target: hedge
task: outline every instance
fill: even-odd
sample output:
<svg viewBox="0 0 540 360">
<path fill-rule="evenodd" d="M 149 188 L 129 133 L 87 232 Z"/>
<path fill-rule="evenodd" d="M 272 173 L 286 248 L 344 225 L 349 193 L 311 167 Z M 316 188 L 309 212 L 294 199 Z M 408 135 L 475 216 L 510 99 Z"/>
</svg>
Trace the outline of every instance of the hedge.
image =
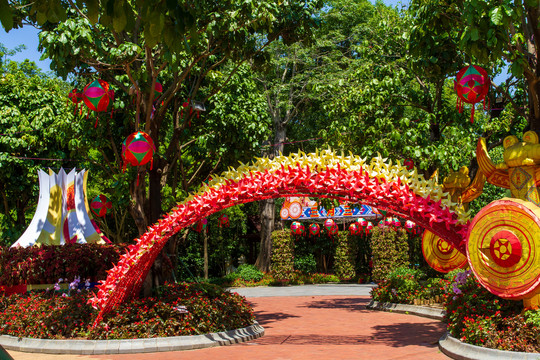
<svg viewBox="0 0 540 360">
<path fill-rule="evenodd" d="M 72 280 L 77 276 L 83 279 L 89 279 L 93 282 L 106 278 L 108 269 L 112 268 L 128 245 L 69 244 L 60 246 L 48 245 L 20 248 L 0 247 L 0 285 L 7 286 L 26 284 L 49 284 L 56 283 L 60 278 Z"/>
</svg>

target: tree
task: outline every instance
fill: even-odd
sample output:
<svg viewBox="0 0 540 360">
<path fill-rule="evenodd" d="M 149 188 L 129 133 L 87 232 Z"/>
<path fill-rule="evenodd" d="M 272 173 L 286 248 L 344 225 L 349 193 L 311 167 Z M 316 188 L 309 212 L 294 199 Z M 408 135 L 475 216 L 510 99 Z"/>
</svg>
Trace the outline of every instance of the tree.
<svg viewBox="0 0 540 360">
<path fill-rule="evenodd" d="M 143 130 L 151 136 L 159 152 L 154 158 L 152 169 L 144 168 L 137 176 L 143 184 L 148 173 L 148 186 L 135 186 L 135 179 L 130 186 L 132 200 L 131 213 L 141 234 L 162 212 L 162 191 L 179 164 L 178 157 L 186 145 L 194 140 L 189 132 L 190 123 L 201 122 L 189 108 L 193 99 L 198 99 L 205 103 L 224 87 L 248 58 L 260 58 L 261 50 L 280 36 L 290 42 L 295 41 L 299 36 L 310 32 L 311 14 L 319 1 L 292 1 L 277 3 L 259 0 L 253 1 L 214 2 L 210 1 L 163 2 L 143 1 L 133 5 L 127 2 L 109 1 L 99 7 L 97 0 L 67 4 L 59 1 L 37 1 L 27 12 L 20 2 L 9 3 L 17 26 L 25 21 L 41 26 L 40 45 L 52 60 L 51 67 L 63 76 L 73 74 L 82 77 L 96 73 L 123 94 L 133 93 L 131 100 L 123 96 L 119 105 L 123 113 L 109 121 L 96 133 L 100 140 L 102 160 L 111 173 L 119 177 L 121 157 L 118 138 L 122 138 L 136 130 Z M 163 93 L 157 97 L 153 91 L 158 78 L 164 86 Z M 211 81 L 216 77 L 222 76 L 222 81 Z M 9 24 L 3 20 L 4 27 L 9 30 Z M 82 146 L 84 141 L 72 145 Z M 228 61 L 230 66 L 223 68 Z M 183 104 L 187 107 L 182 113 Z"/>
<path fill-rule="evenodd" d="M 0 209 L 0 237 L 4 245 L 10 245 L 17 240 L 26 227 L 27 223 L 26 213 L 32 215 L 38 198 L 39 190 L 37 179 L 37 170 L 45 164 L 55 169 L 68 164 L 73 165 L 68 156 L 66 136 L 69 131 L 73 117 L 72 111 L 66 107 L 64 96 L 68 88 L 66 83 L 49 77 L 39 71 L 35 63 L 27 61 L 19 63 L 6 59 L 0 71 L 0 198 L 2 202 Z"/>
<path fill-rule="evenodd" d="M 536 131 L 540 130 L 540 78 L 539 49 L 540 41 L 539 18 L 539 0 L 521 1 L 495 1 L 487 0 L 477 1 L 463 0 L 447 2 L 446 1 L 412 1 L 411 10 L 414 21 L 413 37 L 428 39 L 427 41 L 440 41 L 450 33 L 454 34 L 451 39 L 456 48 L 467 56 L 468 60 L 482 65 L 491 70 L 491 74 L 497 74 L 507 63 L 511 74 L 504 85 L 496 88 L 497 93 L 504 97 L 513 109 L 515 115 L 512 121 L 519 120 L 520 115 L 527 119 L 529 128 Z M 527 106 L 523 110 L 523 96 L 526 100 Z"/>
</svg>

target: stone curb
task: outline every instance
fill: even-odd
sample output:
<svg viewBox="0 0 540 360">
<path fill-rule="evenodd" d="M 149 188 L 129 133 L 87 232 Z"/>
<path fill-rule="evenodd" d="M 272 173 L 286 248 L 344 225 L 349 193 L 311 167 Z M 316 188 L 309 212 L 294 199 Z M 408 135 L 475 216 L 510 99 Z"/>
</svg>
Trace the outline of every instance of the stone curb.
<svg viewBox="0 0 540 360">
<path fill-rule="evenodd" d="M 433 319 L 442 320 L 444 316 L 445 311 L 441 309 L 425 307 L 413 305 L 390 303 L 385 303 L 372 300 L 366 307 L 371 310 L 376 310 L 394 312 L 398 313 L 411 314 L 424 317 Z"/>
<path fill-rule="evenodd" d="M 114 354 L 146 353 L 155 352 L 189 350 L 220 346 L 249 341 L 264 336 L 264 328 L 256 322 L 252 325 L 244 328 L 222 332 L 199 335 L 156 338 L 113 340 L 58 340 L 22 338 L 6 335 L 0 335 L 0 345 L 8 350 L 33 353 L 64 354 L 91 355 Z"/>
<path fill-rule="evenodd" d="M 540 353 L 531 353 L 507 351 L 500 350 L 481 347 L 461 342 L 461 341 L 453 337 L 448 332 L 441 337 L 439 341 L 439 349 L 446 355 L 457 360 L 498 360 L 502 359 L 509 360 L 540 360 Z"/>
</svg>

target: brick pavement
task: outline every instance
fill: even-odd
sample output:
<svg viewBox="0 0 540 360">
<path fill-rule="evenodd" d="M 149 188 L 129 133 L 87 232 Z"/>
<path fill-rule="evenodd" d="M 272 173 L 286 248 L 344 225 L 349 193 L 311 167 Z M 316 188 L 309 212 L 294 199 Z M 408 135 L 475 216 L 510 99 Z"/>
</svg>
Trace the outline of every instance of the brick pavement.
<svg viewBox="0 0 540 360">
<path fill-rule="evenodd" d="M 268 297 L 248 298 L 255 308 L 257 320 L 266 330 L 264 337 L 249 342 L 230 346 L 179 352 L 165 352 L 146 354 L 96 355 L 89 356 L 33 354 L 8 351 L 15 360 L 49 360 L 86 359 L 119 360 L 160 359 L 164 360 L 181 359 L 190 359 L 205 360 L 209 359 L 232 360 L 254 359 L 261 360 L 269 359 L 278 360 L 292 359 L 296 360 L 337 359 L 434 359 L 450 359 L 438 350 L 437 342 L 445 330 L 444 324 L 439 321 L 411 315 L 374 311 L 365 308 L 369 301 L 369 296 L 300 296 L 296 297 Z"/>
</svg>

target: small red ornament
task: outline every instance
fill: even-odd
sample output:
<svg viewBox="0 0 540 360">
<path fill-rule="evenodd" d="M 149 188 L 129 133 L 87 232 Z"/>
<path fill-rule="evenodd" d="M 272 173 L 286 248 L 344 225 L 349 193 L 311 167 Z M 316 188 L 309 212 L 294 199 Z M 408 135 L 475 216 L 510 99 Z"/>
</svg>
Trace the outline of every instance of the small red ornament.
<svg viewBox="0 0 540 360">
<path fill-rule="evenodd" d="M 474 119 L 475 104 L 484 100 L 484 110 L 486 107 L 485 98 L 489 90 L 490 84 L 491 82 L 486 72 L 482 67 L 474 65 L 470 65 L 463 68 L 457 74 L 454 86 L 458 96 L 456 107 L 461 114 L 463 107 L 463 102 L 465 102 L 473 105 L 471 113 L 471 124 Z"/>
<path fill-rule="evenodd" d="M 408 170 L 413 170 L 414 166 L 414 161 L 411 159 L 406 159 L 403 164 Z"/>
<path fill-rule="evenodd" d="M 92 213 L 99 217 L 104 217 L 112 208 L 112 202 L 104 195 L 102 194 L 97 196 L 91 201 L 90 207 L 92 211 Z"/>
<path fill-rule="evenodd" d="M 309 232 L 310 236 L 318 236 L 320 232 L 320 226 L 318 224 L 314 223 L 309 226 Z"/>
<path fill-rule="evenodd" d="M 291 234 L 295 236 L 299 236 L 303 235 L 305 231 L 305 227 L 299 222 L 296 222 L 296 221 L 291 224 Z"/>
<path fill-rule="evenodd" d="M 78 104 L 83 101 L 83 98 L 82 93 L 78 92 L 78 91 L 75 87 L 68 95 L 69 100 L 74 104 L 75 104 L 75 110 L 74 114 L 75 116 L 78 110 L 79 110 L 79 106 Z M 82 113 L 82 108 L 80 110 Z"/>
<path fill-rule="evenodd" d="M 224 214 L 221 214 L 219 218 L 219 226 L 222 227 L 227 227 L 227 229 L 230 225 L 229 224 L 229 219 L 228 215 Z"/>
<path fill-rule="evenodd" d="M 114 92 L 106 81 L 99 79 L 86 85 L 82 93 L 82 98 L 86 106 L 91 110 L 97 112 L 105 112 L 113 109 L 112 105 L 114 101 Z M 97 127 L 98 119 L 96 119 L 95 127 Z M 111 112 L 111 118 L 112 116 L 112 110 Z"/>
<path fill-rule="evenodd" d="M 362 233 L 362 228 L 356 223 L 354 222 L 349 225 L 349 229 L 350 235 L 358 235 Z"/>
</svg>

